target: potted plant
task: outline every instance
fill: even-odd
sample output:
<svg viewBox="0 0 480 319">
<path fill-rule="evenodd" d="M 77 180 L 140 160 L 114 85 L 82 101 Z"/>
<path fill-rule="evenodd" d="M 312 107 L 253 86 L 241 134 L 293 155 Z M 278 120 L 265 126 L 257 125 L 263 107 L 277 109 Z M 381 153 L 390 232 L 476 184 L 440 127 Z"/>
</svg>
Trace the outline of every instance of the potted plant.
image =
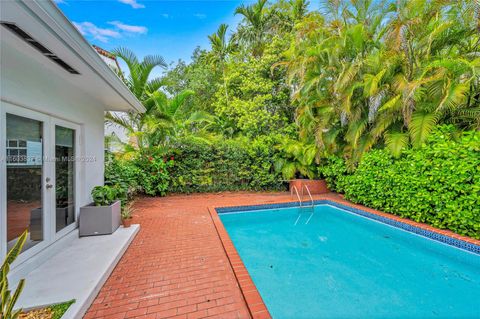
<svg viewBox="0 0 480 319">
<path fill-rule="evenodd" d="M 123 226 L 126 228 L 131 227 L 132 215 L 134 211 L 133 206 L 133 202 L 126 205 L 126 206 L 122 208 L 121 217 Z"/>
<path fill-rule="evenodd" d="M 317 149 L 314 143 L 306 143 L 294 140 L 285 140 L 282 144 L 278 146 L 280 152 L 275 161 L 275 170 L 281 173 L 284 179 L 289 181 L 289 189 L 291 190 L 295 187 L 300 194 L 304 194 L 305 185 L 308 188 L 311 194 L 319 194 L 328 193 L 329 191 L 325 180 L 315 179 L 318 175 L 315 159 L 316 159 Z"/>
<path fill-rule="evenodd" d="M 120 198 L 123 198 L 123 189 L 117 186 L 107 186 L 98 186 L 94 187 L 91 194 L 94 202 L 86 206 L 80 208 L 79 225 L 79 236 L 85 236 L 111 234 L 120 226 L 121 220 L 121 203 Z"/>
</svg>

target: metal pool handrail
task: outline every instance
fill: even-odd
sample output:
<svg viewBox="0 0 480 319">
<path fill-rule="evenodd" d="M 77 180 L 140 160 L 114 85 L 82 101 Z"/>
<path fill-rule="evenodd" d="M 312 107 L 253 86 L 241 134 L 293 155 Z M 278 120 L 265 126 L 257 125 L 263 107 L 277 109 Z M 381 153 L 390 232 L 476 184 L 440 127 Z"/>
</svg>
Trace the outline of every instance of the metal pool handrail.
<svg viewBox="0 0 480 319">
<path fill-rule="evenodd" d="M 314 212 L 314 203 L 313 198 L 309 189 L 307 185 L 302 185 L 302 198 L 303 196 L 303 186 L 306 189 L 311 201 L 311 205 L 307 207 L 310 207 L 312 209 L 311 214 L 307 221 L 305 222 L 306 226 L 310 221 L 313 216 Z"/>
<path fill-rule="evenodd" d="M 310 191 L 307 185 L 303 184 L 302 187 L 302 197 L 303 195 L 303 188 L 305 188 L 306 189 L 311 201 L 311 205 L 313 208 L 314 204 L 314 201 Z"/>
<path fill-rule="evenodd" d="M 302 207 L 302 201 L 299 194 L 298 190 L 296 186 L 293 186 L 290 191 L 292 197 L 294 189 L 297 196 L 299 203 L 300 207 Z"/>
</svg>

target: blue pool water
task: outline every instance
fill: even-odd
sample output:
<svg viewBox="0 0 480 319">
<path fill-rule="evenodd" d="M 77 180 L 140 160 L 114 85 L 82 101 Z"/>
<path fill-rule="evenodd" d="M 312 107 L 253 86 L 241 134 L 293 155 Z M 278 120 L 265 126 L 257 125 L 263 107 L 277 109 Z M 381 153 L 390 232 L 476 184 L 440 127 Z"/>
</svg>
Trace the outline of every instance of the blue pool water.
<svg viewBox="0 0 480 319">
<path fill-rule="evenodd" d="M 410 233 L 328 205 L 318 205 L 312 215 L 304 209 L 299 216 L 300 208 L 286 208 L 219 214 L 223 223 L 273 318 L 480 318 L 480 255 L 469 252 Z"/>
</svg>

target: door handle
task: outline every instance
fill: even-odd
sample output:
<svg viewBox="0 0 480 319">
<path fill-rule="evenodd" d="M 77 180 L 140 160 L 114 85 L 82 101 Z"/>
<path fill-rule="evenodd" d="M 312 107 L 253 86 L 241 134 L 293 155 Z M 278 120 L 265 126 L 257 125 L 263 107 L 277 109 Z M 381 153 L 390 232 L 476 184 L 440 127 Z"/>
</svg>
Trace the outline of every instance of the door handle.
<svg viewBox="0 0 480 319">
<path fill-rule="evenodd" d="M 46 188 L 49 189 L 53 188 L 53 185 L 51 184 L 46 184 Z"/>
</svg>

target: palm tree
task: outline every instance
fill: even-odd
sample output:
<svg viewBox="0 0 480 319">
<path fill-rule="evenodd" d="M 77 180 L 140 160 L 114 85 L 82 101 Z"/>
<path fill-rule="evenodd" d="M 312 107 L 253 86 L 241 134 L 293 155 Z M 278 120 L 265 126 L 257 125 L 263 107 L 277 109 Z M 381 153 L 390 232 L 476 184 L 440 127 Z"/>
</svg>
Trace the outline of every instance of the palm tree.
<svg viewBox="0 0 480 319">
<path fill-rule="evenodd" d="M 291 18 L 294 23 L 295 23 L 302 20 L 306 15 L 308 11 L 309 1 L 305 0 L 289 0 L 289 4 L 291 8 Z"/>
<path fill-rule="evenodd" d="M 302 20 L 298 28 L 298 36 L 294 46 L 287 54 L 290 81 L 295 89 L 294 97 L 298 107 L 297 116 L 301 137 L 314 137 L 320 153 L 339 152 L 349 159 L 351 165 L 358 161 L 363 153 L 375 145 L 385 143 L 394 156 L 400 156 L 402 149 L 410 144 L 416 147 L 421 146 L 434 126 L 441 122 L 454 123 L 460 127 L 478 127 L 480 61 L 478 57 L 480 40 L 475 18 L 474 0 L 465 1 L 460 5 L 454 1 L 402 0 L 383 6 L 369 0 L 350 1 L 326 1 L 324 16 L 311 15 Z"/>
<path fill-rule="evenodd" d="M 151 99 L 155 105 L 145 120 L 145 127 L 142 133 L 143 139 L 147 142 L 149 146 L 165 146 L 176 139 L 187 136 L 200 138 L 207 135 L 204 127 L 211 124 L 214 120 L 213 116 L 203 111 L 197 111 L 191 112 L 187 108 L 187 100 L 196 93 L 191 90 L 185 90 L 172 97 L 168 97 L 165 93 L 158 91 L 151 94 Z"/>
<path fill-rule="evenodd" d="M 227 40 L 226 32 L 229 26 L 225 24 L 221 24 L 218 29 L 216 33 L 208 36 L 212 48 L 210 58 L 210 62 L 214 63 L 219 65 L 222 71 L 223 85 L 224 87 L 226 102 L 228 106 L 229 101 L 228 88 L 227 84 L 226 71 L 226 62 L 228 57 L 235 49 L 235 44 L 232 38 Z"/>
<path fill-rule="evenodd" d="M 135 54 L 130 50 L 123 47 L 113 50 L 113 54 L 124 61 L 128 68 L 128 75 L 121 74 L 122 79 L 130 90 L 145 107 L 146 111 L 145 113 L 130 112 L 125 114 L 120 114 L 108 112 L 105 115 L 107 124 L 119 126 L 126 130 L 129 136 L 135 137 L 135 144 L 139 147 L 143 147 L 142 136 L 137 132 L 141 132 L 145 124 L 145 120 L 155 105 L 151 98 L 151 94 L 158 91 L 162 85 L 162 80 L 159 78 L 150 79 L 151 72 L 157 67 L 166 68 L 167 65 L 162 56 L 156 55 L 148 55 L 140 62 Z"/>
<path fill-rule="evenodd" d="M 111 51 L 115 56 L 123 60 L 127 65 L 129 73 L 127 77 L 123 76 L 125 82 L 135 96 L 141 101 L 148 99 L 148 94 L 156 91 L 160 89 L 162 85 L 161 78 L 149 79 L 152 71 L 156 67 L 160 67 L 165 69 L 168 66 L 162 56 L 158 55 L 148 55 L 140 62 L 135 54 L 131 50 L 121 47 Z"/>
<path fill-rule="evenodd" d="M 267 33 L 274 36 L 287 37 L 293 35 L 293 30 L 296 24 L 300 22 L 309 14 L 308 7 L 310 3 L 308 0 L 278 0 L 268 7 L 268 10 L 264 13 L 269 19 L 268 23 L 269 27 Z"/>
<path fill-rule="evenodd" d="M 478 52 L 479 37 L 474 20 L 474 10 L 471 10 L 472 1 L 450 7 L 448 3 L 434 2 L 424 0 L 413 3 L 406 1 L 398 1 L 396 5 L 396 17 L 388 24 L 386 36 L 386 50 L 395 54 L 398 71 L 393 80 L 392 92 L 397 103 L 392 103 L 387 111 L 394 112 L 403 118 L 403 126 L 397 133 L 399 143 L 387 143 L 393 149 L 401 149 L 398 144 L 405 146 L 409 140 L 416 147 L 421 146 L 434 126 L 455 114 L 476 114 L 469 111 L 476 104 L 472 94 L 478 87 L 480 59 L 474 57 Z M 396 50 L 400 46 L 400 51 Z"/>
<path fill-rule="evenodd" d="M 285 180 L 290 180 L 296 177 L 306 177 L 312 180 L 318 174 L 316 173 L 317 167 L 315 162 L 317 151 L 315 144 L 311 143 L 304 143 L 300 141 L 288 139 L 286 139 L 278 146 L 279 154 L 274 161 L 274 167 L 277 172 L 281 173 Z"/>
<path fill-rule="evenodd" d="M 259 0 L 254 4 L 247 6 L 243 4 L 236 9 L 235 14 L 243 15 L 243 24 L 240 25 L 238 29 L 238 34 L 239 40 L 243 42 L 247 46 L 251 48 L 253 56 L 258 58 L 262 55 L 267 38 L 267 37 L 271 30 L 273 19 L 273 14 L 267 10 L 266 4 L 268 0 Z"/>
</svg>

